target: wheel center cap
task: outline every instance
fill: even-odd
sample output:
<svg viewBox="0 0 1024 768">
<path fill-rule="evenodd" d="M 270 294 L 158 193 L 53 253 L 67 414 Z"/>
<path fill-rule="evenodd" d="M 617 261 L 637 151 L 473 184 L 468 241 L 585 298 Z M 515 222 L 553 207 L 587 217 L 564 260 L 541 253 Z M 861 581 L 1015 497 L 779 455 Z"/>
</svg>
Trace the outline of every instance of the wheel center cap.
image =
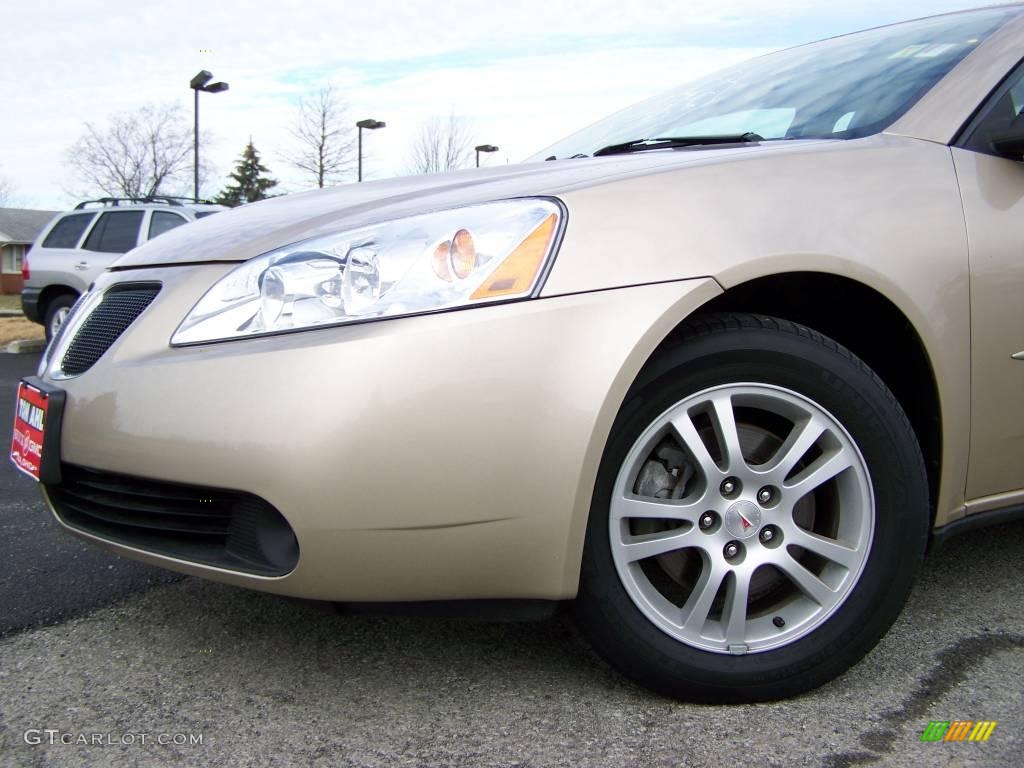
<svg viewBox="0 0 1024 768">
<path fill-rule="evenodd" d="M 742 500 L 736 502 L 728 508 L 724 516 L 724 522 L 726 529 L 732 537 L 739 539 L 745 539 L 757 534 L 761 524 L 761 510 L 757 505 L 749 501 Z"/>
</svg>

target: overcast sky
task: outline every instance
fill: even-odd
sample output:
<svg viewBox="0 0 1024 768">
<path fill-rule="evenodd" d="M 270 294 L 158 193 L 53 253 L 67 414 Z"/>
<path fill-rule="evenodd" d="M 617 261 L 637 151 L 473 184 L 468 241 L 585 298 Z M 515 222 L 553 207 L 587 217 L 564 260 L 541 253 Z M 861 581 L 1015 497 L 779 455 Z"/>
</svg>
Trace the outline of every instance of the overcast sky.
<svg viewBox="0 0 1024 768">
<path fill-rule="evenodd" d="M 215 195 L 250 136 L 285 192 L 309 186 L 281 160 L 298 99 L 328 82 L 344 94 L 352 120 L 370 117 L 387 121 L 387 128 L 367 135 L 369 179 L 405 173 L 411 144 L 421 120 L 453 111 L 471 124 L 473 143 L 494 143 L 501 147 L 486 163 L 516 162 L 603 115 L 679 83 L 759 53 L 862 28 L 982 4 L 977 0 L 772 0 L 562 0 L 486 2 L 479 0 L 365 0 L 266 0 L 97 4 L 66 0 L 5 3 L 0 78 L 0 176 L 14 187 L 16 205 L 65 209 L 84 188 L 63 164 L 66 150 L 82 133 L 85 121 L 101 125 L 113 113 L 133 110 L 147 103 L 179 105 L 191 121 L 193 100 L 187 81 L 201 68 L 230 83 L 228 93 L 201 96 L 201 124 L 214 140 L 203 149 L 217 173 L 203 193 Z"/>
</svg>

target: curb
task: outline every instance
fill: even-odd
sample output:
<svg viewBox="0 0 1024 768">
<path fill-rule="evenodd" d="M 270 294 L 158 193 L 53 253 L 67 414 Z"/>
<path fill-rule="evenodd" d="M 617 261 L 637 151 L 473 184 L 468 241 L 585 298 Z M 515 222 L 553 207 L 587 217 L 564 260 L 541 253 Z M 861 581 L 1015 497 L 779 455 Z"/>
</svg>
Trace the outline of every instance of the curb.
<svg viewBox="0 0 1024 768">
<path fill-rule="evenodd" d="M 45 339 L 29 339 L 25 340 L 18 340 L 8 343 L 2 351 L 9 354 L 23 354 L 39 352 L 43 351 L 46 345 Z"/>
</svg>

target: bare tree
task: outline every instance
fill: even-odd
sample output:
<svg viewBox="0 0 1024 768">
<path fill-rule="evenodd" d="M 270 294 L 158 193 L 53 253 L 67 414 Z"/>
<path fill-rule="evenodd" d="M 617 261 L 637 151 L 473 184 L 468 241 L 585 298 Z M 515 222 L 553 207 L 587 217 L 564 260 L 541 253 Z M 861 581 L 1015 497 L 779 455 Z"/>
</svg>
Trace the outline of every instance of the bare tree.
<svg viewBox="0 0 1024 768">
<path fill-rule="evenodd" d="M 408 169 L 413 173 L 435 173 L 454 170 L 468 165 L 471 149 L 470 132 L 465 121 L 451 113 L 447 118 L 433 118 L 420 124 L 419 131 L 414 142 L 408 165 Z"/>
<path fill-rule="evenodd" d="M 179 107 L 147 105 L 134 112 L 113 115 L 105 128 L 85 122 L 85 132 L 66 154 L 66 162 L 89 188 L 113 196 L 138 197 L 171 192 L 170 188 L 177 184 L 186 187 L 191 164 L 193 143 L 192 128 Z"/>
<path fill-rule="evenodd" d="M 346 106 L 332 86 L 323 87 L 300 102 L 295 122 L 289 130 L 296 143 L 295 151 L 283 155 L 283 159 L 294 167 L 311 176 L 320 188 L 331 182 L 338 181 L 342 175 L 352 168 L 355 144 Z"/>
<path fill-rule="evenodd" d="M 16 189 L 13 183 L 7 178 L 3 176 L 0 176 L 0 207 L 5 207 L 13 204 Z"/>
</svg>

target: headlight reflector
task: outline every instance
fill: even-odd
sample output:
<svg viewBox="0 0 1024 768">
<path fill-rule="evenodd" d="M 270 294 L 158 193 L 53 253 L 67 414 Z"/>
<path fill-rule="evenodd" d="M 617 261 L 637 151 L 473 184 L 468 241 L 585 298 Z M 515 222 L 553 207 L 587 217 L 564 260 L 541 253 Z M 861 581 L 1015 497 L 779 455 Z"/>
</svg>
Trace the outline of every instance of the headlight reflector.
<svg viewBox="0 0 1024 768">
<path fill-rule="evenodd" d="M 191 344 L 441 310 L 503 300 L 529 297 L 536 289 L 545 264 L 552 254 L 562 212 L 556 203 L 543 199 L 516 199 L 414 216 L 307 240 L 251 259 L 225 275 L 199 300 L 171 338 L 172 344 Z"/>
</svg>

